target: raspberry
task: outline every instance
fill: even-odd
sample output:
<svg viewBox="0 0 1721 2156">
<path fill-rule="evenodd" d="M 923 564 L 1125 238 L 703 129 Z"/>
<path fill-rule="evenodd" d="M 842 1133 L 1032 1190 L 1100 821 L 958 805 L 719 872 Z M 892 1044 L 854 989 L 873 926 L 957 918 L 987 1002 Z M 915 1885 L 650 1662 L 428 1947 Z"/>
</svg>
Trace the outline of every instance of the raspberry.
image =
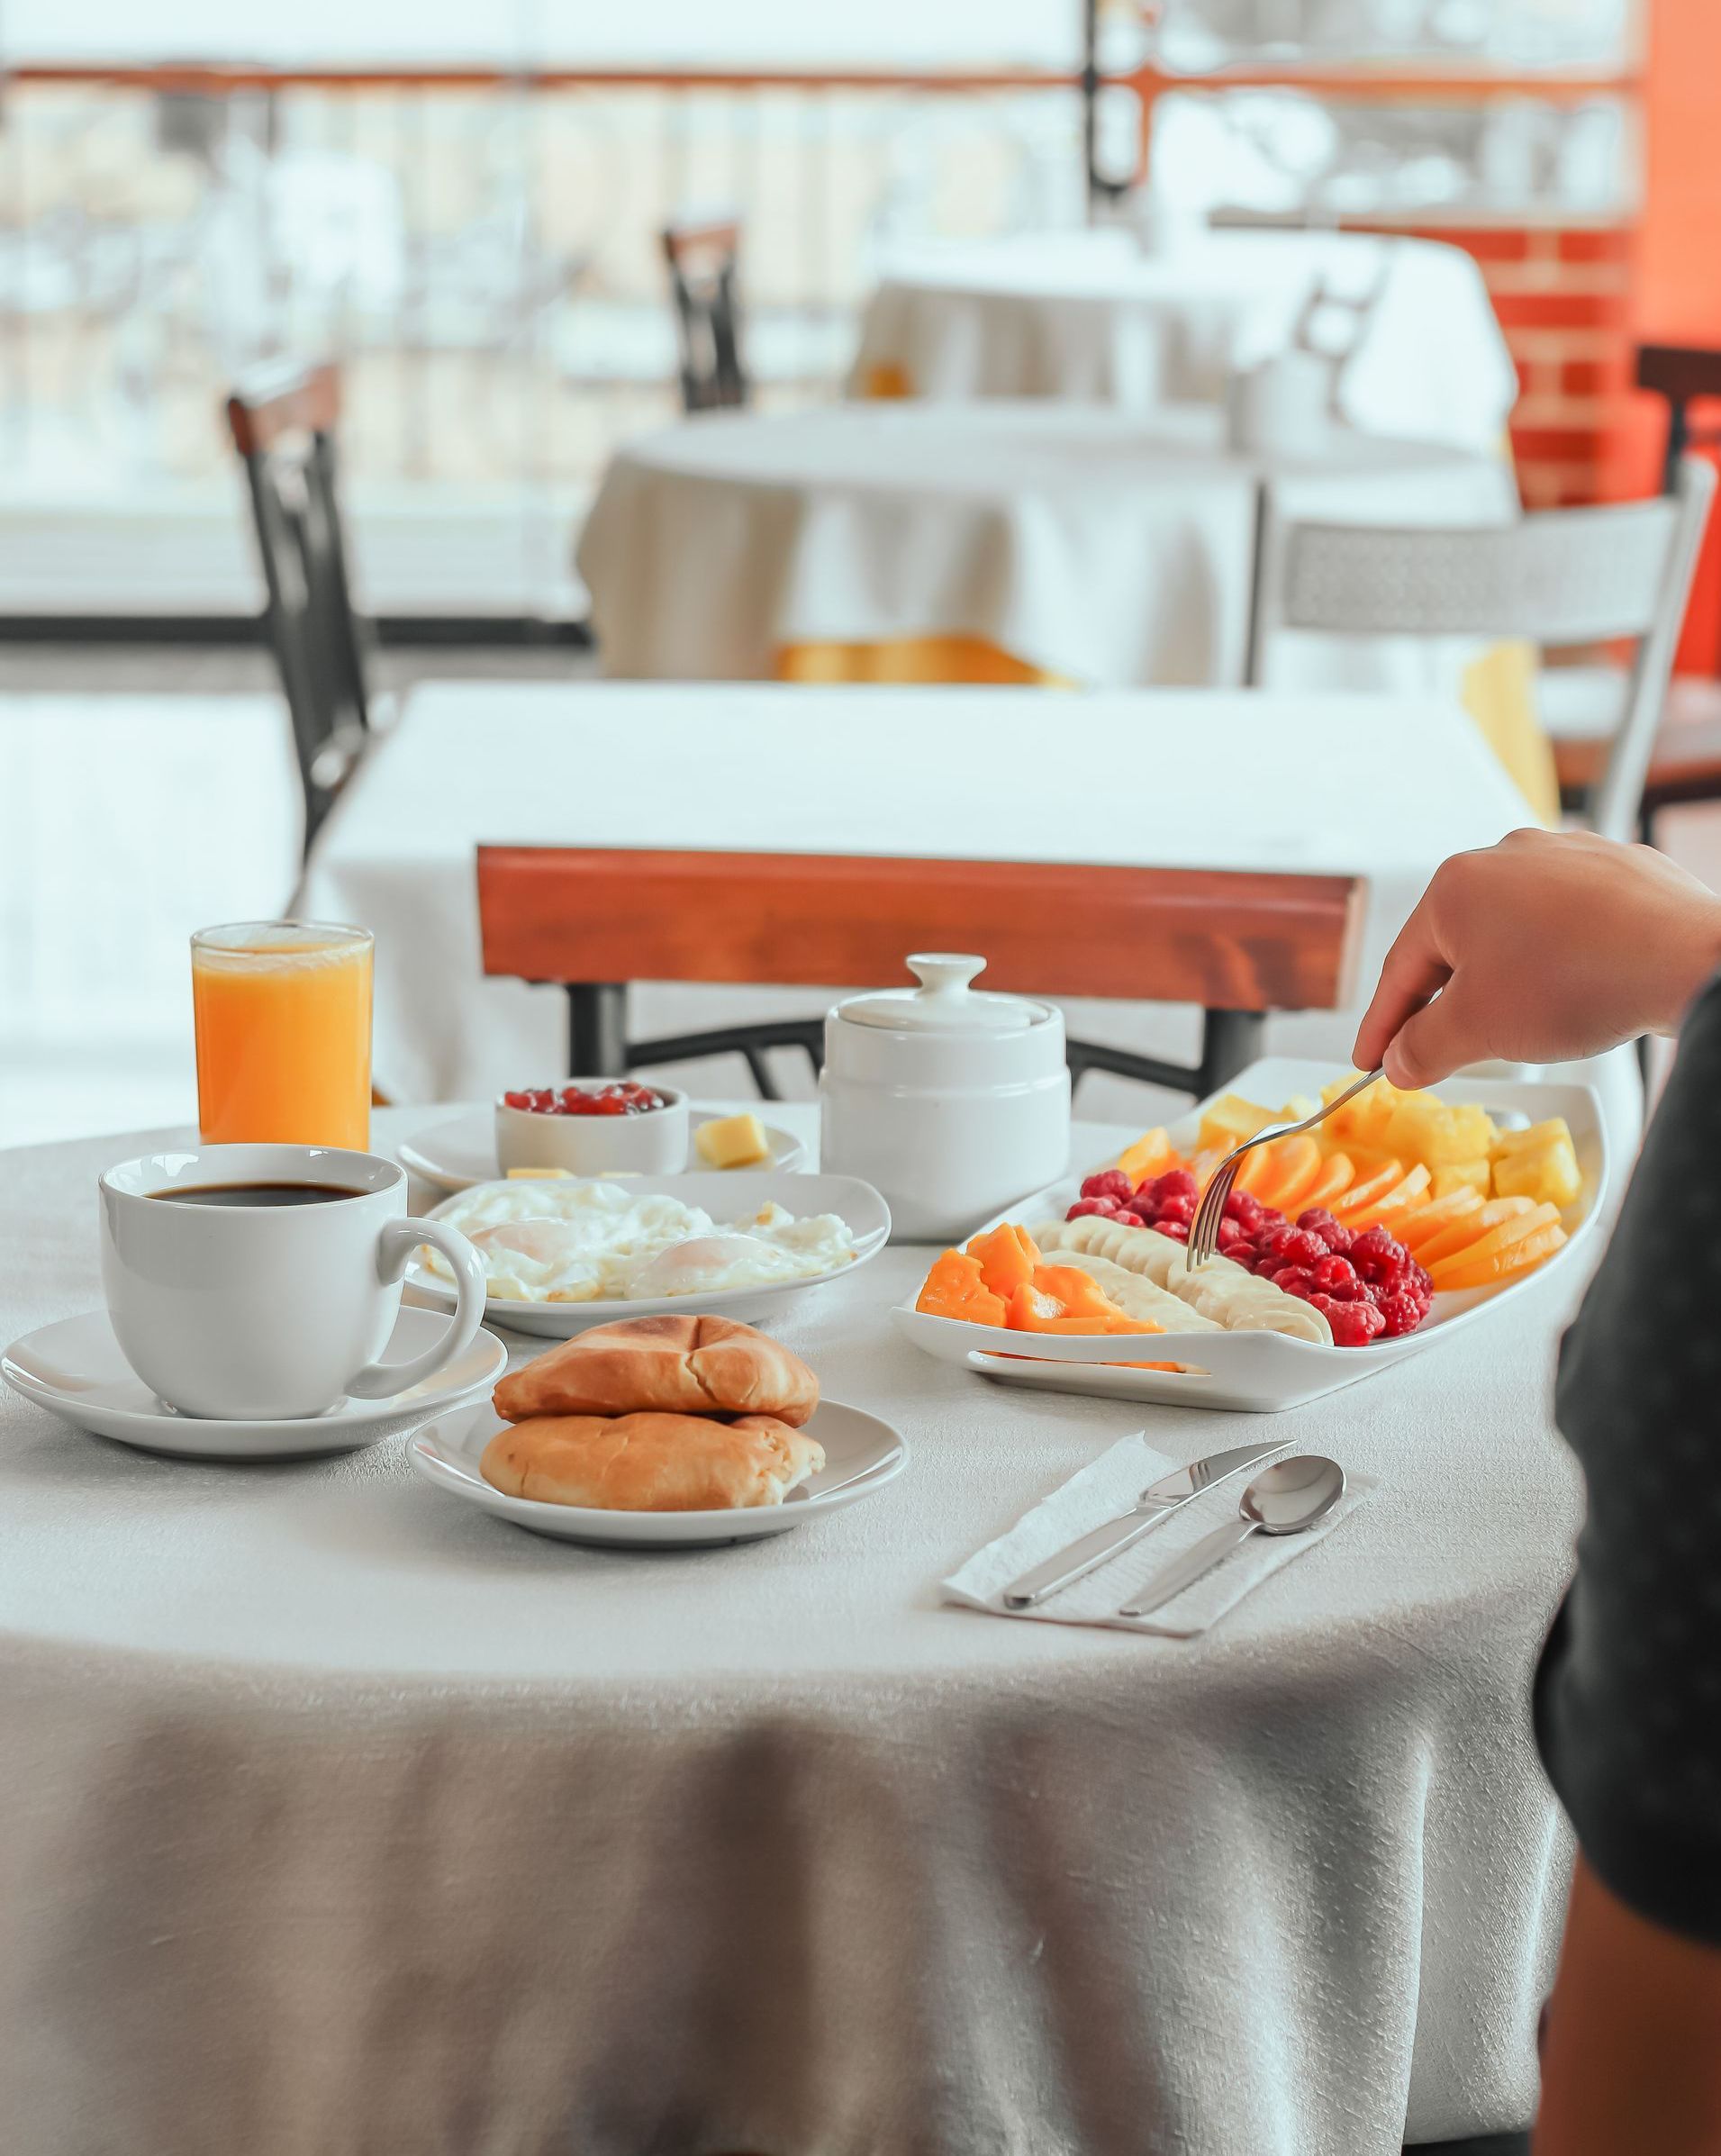
<svg viewBox="0 0 1721 2156">
<path fill-rule="evenodd" d="M 1245 1229 L 1233 1218 L 1222 1217 L 1217 1233 L 1217 1240 L 1219 1249 L 1228 1255 L 1241 1256 L 1245 1250 L 1253 1255 L 1253 1246 Z"/>
<path fill-rule="evenodd" d="M 1291 1240 L 1299 1232 L 1283 1223 L 1278 1223 L 1266 1228 L 1255 1237 L 1257 1247 L 1264 1255 L 1270 1255 L 1282 1262 L 1290 1262 L 1287 1253 Z"/>
<path fill-rule="evenodd" d="M 1236 1191 L 1234 1187 L 1225 1200 L 1223 1210 L 1226 1218 L 1245 1224 L 1253 1219 L 1259 1219 L 1264 1210 L 1259 1200 L 1251 1192 Z"/>
<path fill-rule="evenodd" d="M 1134 1185 L 1126 1172 L 1116 1169 L 1108 1169 L 1089 1176 L 1082 1182 L 1080 1195 L 1084 1200 L 1110 1198 L 1125 1202 L 1133 1196 Z"/>
<path fill-rule="evenodd" d="M 1411 1290 L 1416 1292 L 1426 1301 L 1433 1296 L 1434 1285 L 1430 1273 L 1412 1258 L 1407 1268 L 1409 1284 Z"/>
<path fill-rule="evenodd" d="M 1409 1262 L 1409 1253 L 1382 1227 L 1375 1226 L 1357 1237 L 1349 1255 L 1358 1269 L 1379 1267 L 1381 1272 L 1395 1277 L 1403 1273 Z"/>
<path fill-rule="evenodd" d="M 1327 1318 L 1336 1345 L 1348 1347 L 1365 1345 L 1384 1330 L 1386 1321 L 1380 1311 L 1365 1300 L 1340 1304 L 1326 1295 L 1310 1299 Z"/>
<path fill-rule="evenodd" d="M 1280 1268 L 1272 1276 L 1273 1282 L 1283 1292 L 1306 1300 L 1311 1300 L 1316 1291 L 1315 1276 L 1306 1267 L 1291 1265 Z"/>
<path fill-rule="evenodd" d="M 1068 1220 L 1091 1216 L 1111 1218 L 1119 1218 L 1119 1209 L 1115 1200 L 1083 1197 L 1075 1201 L 1070 1208 L 1065 1217 Z"/>
<path fill-rule="evenodd" d="M 1299 1216 L 1297 1226 L 1303 1230 L 1319 1237 L 1329 1253 L 1344 1256 L 1349 1253 L 1356 1238 L 1356 1231 L 1345 1227 L 1326 1208 L 1307 1209 Z"/>
<path fill-rule="evenodd" d="M 1162 1200 L 1173 1198 L 1188 1198 L 1192 1203 L 1199 1195 L 1199 1184 L 1193 1173 L 1185 1168 L 1167 1172 L 1155 1179 L 1151 1186 L 1156 1198 Z"/>
<path fill-rule="evenodd" d="M 1192 1196 L 1173 1194 L 1160 1200 L 1157 1209 L 1160 1225 L 1169 1221 L 1176 1221 L 1187 1226 L 1192 1221 L 1196 1208 L 1196 1200 Z"/>
<path fill-rule="evenodd" d="M 1385 1297 L 1378 1307 L 1378 1313 L 1382 1320 L 1386 1337 L 1396 1337 L 1414 1332 L 1421 1324 L 1427 1313 L 1426 1306 L 1413 1295 L 1401 1291 Z"/>
<path fill-rule="evenodd" d="M 1359 1283 L 1355 1270 L 1348 1259 L 1336 1254 L 1330 1254 L 1314 1267 L 1314 1283 L 1318 1290 L 1341 1301 L 1354 1300 Z"/>
<path fill-rule="evenodd" d="M 1165 1220 L 1158 1224 L 1158 1232 L 1176 1242 L 1187 1245 L 1190 1231 L 1187 1224 L 1175 1220 Z"/>
<path fill-rule="evenodd" d="M 1318 1236 L 1298 1228 L 1290 1228 L 1279 1246 L 1287 1262 L 1311 1269 L 1321 1263 L 1328 1255 L 1326 1245 Z"/>
</svg>

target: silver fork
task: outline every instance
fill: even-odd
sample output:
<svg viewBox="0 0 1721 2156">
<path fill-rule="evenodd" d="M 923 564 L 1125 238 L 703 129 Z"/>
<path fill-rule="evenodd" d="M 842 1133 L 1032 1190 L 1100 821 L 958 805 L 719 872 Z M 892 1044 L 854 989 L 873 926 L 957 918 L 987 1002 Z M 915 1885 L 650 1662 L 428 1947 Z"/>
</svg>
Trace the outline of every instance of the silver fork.
<svg viewBox="0 0 1721 2156">
<path fill-rule="evenodd" d="M 1356 1082 L 1312 1115 L 1293 1124 L 1265 1129 L 1234 1150 L 1218 1164 L 1207 1186 L 1191 1226 L 1187 1246 L 1187 1268 L 1191 1270 L 1209 1262 L 1217 1253 L 1218 1227 L 1243 1156 L 1257 1146 L 1311 1129 L 1384 1074 L 1379 1068 Z"/>
</svg>

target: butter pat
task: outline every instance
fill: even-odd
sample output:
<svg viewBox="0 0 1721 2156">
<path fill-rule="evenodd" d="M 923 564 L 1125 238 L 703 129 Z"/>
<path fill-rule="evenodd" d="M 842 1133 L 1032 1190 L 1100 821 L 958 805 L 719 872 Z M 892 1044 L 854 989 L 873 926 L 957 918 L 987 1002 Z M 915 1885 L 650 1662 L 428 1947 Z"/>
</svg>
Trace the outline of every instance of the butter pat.
<svg viewBox="0 0 1721 2156">
<path fill-rule="evenodd" d="M 745 1113 L 712 1120 L 698 1126 L 694 1134 L 695 1148 L 702 1160 L 713 1168 L 723 1170 L 769 1164 L 770 1147 L 763 1127 L 755 1114 Z"/>
</svg>

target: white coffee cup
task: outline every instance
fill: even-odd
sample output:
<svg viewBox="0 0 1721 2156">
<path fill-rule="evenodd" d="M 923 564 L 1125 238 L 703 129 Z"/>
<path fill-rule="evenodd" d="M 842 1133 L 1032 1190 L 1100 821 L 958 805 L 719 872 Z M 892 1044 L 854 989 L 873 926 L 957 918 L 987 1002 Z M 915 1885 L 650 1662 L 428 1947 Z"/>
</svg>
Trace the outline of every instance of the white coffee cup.
<svg viewBox="0 0 1721 2156">
<path fill-rule="evenodd" d="M 462 1234 L 437 1222 L 406 1217 L 406 1175 L 395 1163 L 358 1151 L 291 1145 L 229 1145 L 155 1153 L 113 1166 L 99 1179 L 103 1276 L 113 1332 L 131 1367 L 168 1405 L 188 1415 L 234 1419 L 277 1419 L 317 1415 L 343 1398 L 387 1399 L 425 1381 L 470 1345 L 484 1316 L 487 1287 L 481 1260 Z M 405 1269 L 419 1244 L 431 1244 L 448 1259 L 457 1281 L 457 1309 L 440 1343 L 422 1355 L 395 1365 L 376 1361 L 396 1322 Z M 336 1188 L 344 1194 L 312 1202 L 206 1201 L 174 1193 L 287 1185 Z"/>
</svg>

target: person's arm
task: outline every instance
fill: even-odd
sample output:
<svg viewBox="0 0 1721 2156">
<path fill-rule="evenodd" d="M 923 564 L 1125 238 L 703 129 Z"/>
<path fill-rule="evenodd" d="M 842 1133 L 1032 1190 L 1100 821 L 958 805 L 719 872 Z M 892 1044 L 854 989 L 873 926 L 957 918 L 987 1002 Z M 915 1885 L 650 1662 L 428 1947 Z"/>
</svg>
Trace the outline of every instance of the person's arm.
<svg viewBox="0 0 1721 2156">
<path fill-rule="evenodd" d="M 1690 1001 L 1721 964 L 1721 898 L 1653 850 L 1582 835 L 1526 829 L 1485 850 L 1454 856 L 1442 866 L 1390 951 L 1353 1051 L 1359 1070 L 1383 1064 L 1392 1083 L 1413 1088 L 1432 1084 L 1470 1063 L 1496 1059 L 1538 1064 L 1581 1057 L 1646 1033 L 1674 1033 Z"/>
<path fill-rule="evenodd" d="M 1534 2156 L 1714 2156 L 1721 2150 L 1721 1950 L 1679 1935 L 1635 1914 L 1579 1861 L 1543 2052 L 1544 2095 L 1533 2144 Z"/>
</svg>

